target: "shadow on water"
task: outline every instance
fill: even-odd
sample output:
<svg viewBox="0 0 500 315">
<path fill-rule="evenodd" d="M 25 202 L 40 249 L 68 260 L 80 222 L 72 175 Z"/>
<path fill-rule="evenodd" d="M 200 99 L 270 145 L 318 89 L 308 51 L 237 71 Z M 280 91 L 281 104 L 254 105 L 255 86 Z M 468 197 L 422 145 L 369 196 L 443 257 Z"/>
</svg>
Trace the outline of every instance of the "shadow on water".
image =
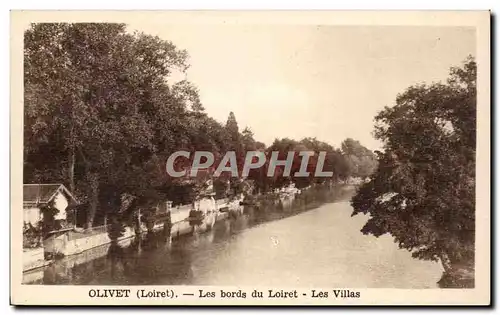
<svg viewBox="0 0 500 315">
<path fill-rule="evenodd" d="M 244 213 L 250 216 L 249 220 L 250 226 L 257 225 L 266 222 L 283 219 L 310 210 L 317 208 L 323 204 L 348 200 L 352 197 L 355 189 L 351 186 L 346 186 L 323 186 L 311 187 L 302 191 L 301 193 L 295 196 L 286 196 L 282 197 L 275 195 L 270 195 L 264 196 L 259 200 L 255 206 L 245 206 Z"/>
<path fill-rule="evenodd" d="M 172 240 L 169 228 L 157 232 L 153 232 L 119 241 L 118 238 L 123 235 L 123 227 L 116 224 L 110 233 L 110 237 L 113 241 L 109 244 L 97 247 L 77 255 L 69 256 L 55 262 L 43 270 L 43 275 L 30 283 L 57 284 L 99 284 L 108 285 L 115 284 L 126 285 L 157 284 L 190 284 L 197 275 L 191 261 L 200 259 L 199 255 L 207 255 L 209 260 L 211 256 L 222 252 L 229 241 L 243 231 L 271 221 L 279 220 L 305 212 L 326 203 L 349 199 L 353 192 L 352 187 L 341 186 L 337 187 L 318 186 L 303 190 L 299 195 L 286 197 L 271 194 L 255 198 L 253 205 L 244 206 L 242 213 L 230 215 L 227 219 L 216 222 L 211 231 L 202 234 L 194 233 L 177 237 Z"/>
</svg>

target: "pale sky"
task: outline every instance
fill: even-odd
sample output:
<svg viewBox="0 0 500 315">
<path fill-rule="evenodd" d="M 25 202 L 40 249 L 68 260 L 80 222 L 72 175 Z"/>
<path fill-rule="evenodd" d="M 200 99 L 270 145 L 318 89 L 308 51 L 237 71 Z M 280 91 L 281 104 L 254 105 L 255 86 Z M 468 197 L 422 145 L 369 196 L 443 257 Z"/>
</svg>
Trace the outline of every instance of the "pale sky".
<svg viewBox="0 0 500 315">
<path fill-rule="evenodd" d="M 143 20 L 129 25 L 131 30 L 138 30 L 172 41 L 177 47 L 188 51 L 191 65 L 186 78 L 199 88 L 201 100 L 208 114 L 224 124 L 230 111 L 234 112 L 241 131 L 246 125 L 255 133 L 255 139 L 270 145 L 275 138 L 289 137 L 299 140 L 305 137 L 315 137 L 336 147 L 347 137 L 354 138 L 372 150 L 380 148 L 380 144 L 372 136 L 374 116 L 385 106 L 394 105 L 396 95 L 412 84 L 442 80 L 446 79 L 450 66 L 459 65 L 468 54 L 475 55 L 475 32 L 473 28 L 448 27 L 376 26 L 250 25 L 199 24 L 186 25 L 153 24 Z"/>
</svg>

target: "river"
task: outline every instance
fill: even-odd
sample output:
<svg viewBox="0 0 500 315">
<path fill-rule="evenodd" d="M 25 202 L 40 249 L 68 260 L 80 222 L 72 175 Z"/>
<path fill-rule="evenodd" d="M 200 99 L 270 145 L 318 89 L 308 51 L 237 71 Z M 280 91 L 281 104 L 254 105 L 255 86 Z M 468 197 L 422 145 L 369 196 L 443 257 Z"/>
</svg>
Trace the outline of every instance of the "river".
<svg viewBox="0 0 500 315">
<path fill-rule="evenodd" d="M 323 204 L 314 209 L 296 213 L 256 212 L 253 208 L 239 217 L 217 222 L 213 230 L 207 233 L 179 238 L 172 241 L 161 235 L 129 240 L 117 246 L 105 246 L 77 255 L 60 260 L 45 268 L 29 275 L 34 283 L 52 284 L 123 285 L 181 285 L 278 286 L 312 287 L 387 288 L 436 288 L 443 271 L 439 263 L 414 259 L 409 252 L 399 249 L 390 236 L 375 237 L 363 235 L 360 230 L 368 218 L 362 215 L 351 217 L 352 210 L 347 199 L 335 202 Z"/>
</svg>

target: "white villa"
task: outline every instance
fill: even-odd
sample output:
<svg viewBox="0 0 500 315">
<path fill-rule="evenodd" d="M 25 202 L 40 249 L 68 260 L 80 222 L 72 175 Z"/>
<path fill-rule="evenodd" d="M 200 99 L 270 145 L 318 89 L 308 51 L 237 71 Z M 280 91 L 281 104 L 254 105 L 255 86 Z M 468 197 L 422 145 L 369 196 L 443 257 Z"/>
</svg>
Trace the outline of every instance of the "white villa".
<svg viewBox="0 0 500 315">
<path fill-rule="evenodd" d="M 35 226 L 44 218 L 41 210 L 43 206 L 50 204 L 59 210 L 53 219 L 59 220 L 66 225 L 68 224 L 67 219 L 67 212 L 77 201 L 65 186 L 61 184 L 25 184 L 23 188 L 23 219 L 24 227 Z M 28 241 L 29 245 L 26 248 L 23 240 L 23 271 L 34 270 L 51 263 L 45 259 L 44 247 L 36 243 L 32 243 Z M 73 223 L 69 222 L 70 226 Z"/>
<path fill-rule="evenodd" d="M 55 219 L 66 221 L 67 217 L 67 212 L 68 206 L 77 203 L 76 199 L 64 185 L 60 184 L 24 184 L 23 191 L 23 220 L 24 224 L 29 224 L 36 225 L 42 218 L 41 207 L 50 203 L 53 202 L 53 206 L 60 211 L 55 215 Z"/>
</svg>

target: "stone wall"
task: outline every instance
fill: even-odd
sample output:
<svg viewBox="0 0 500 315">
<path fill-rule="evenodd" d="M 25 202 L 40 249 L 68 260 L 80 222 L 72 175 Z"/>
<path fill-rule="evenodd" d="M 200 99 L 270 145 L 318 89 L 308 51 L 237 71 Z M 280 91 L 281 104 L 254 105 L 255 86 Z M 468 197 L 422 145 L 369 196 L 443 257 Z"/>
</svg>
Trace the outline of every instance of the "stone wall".
<svg viewBox="0 0 500 315">
<path fill-rule="evenodd" d="M 100 233 L 69 240 L 68 233 L 51 237 L 44 241 L 45 253 L 58 254 L 66 256 L 77 254 L 96 247 L 107 244 L 112 242 L 107 232 Z M 124 235 L 117 240 L 121 240 L 135 236 L 134 230 L 130 227 L 126 227 Z"/>
<path fill-rule="evenodd" d="M 44 253 L 44 248 L 40 247 L 38 248 L 31 248 L 27 249 L 27 248 L 23 249 L 23 271 L 24 271 L 36 268 L 44 265 L 45 264 Z"/>
</svg>

